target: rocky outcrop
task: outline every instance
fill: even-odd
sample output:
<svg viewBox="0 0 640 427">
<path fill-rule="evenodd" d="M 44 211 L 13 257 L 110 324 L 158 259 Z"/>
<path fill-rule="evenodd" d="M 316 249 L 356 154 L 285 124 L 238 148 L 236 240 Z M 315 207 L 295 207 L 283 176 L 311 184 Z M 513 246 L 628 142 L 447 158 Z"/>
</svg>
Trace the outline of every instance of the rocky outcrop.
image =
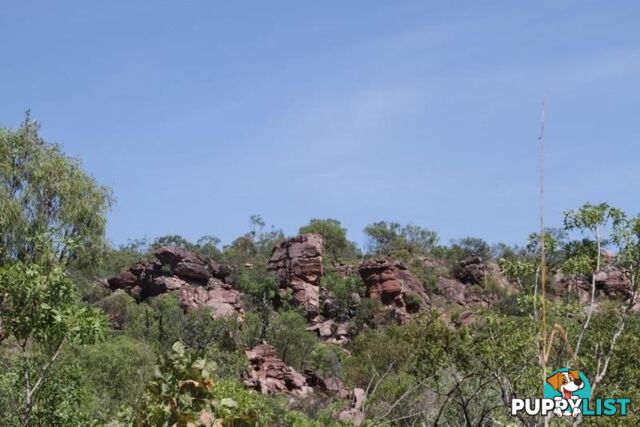
<svg viewBox="0 0 640 427">
<path fill-rule="evenodd" d="M 287 291 L 291 293 L 293 304 L 304 308 L 310 318 L 318 314 L 320 306 L 320 280 L 323 274 L 323 239 L 321 235 L 309 233 L 286 239 L 274 248 L 268 263 L 268 269 L 276 274 L 280 290 L 280 297 L 285 297 Z"/>
<path fill-rule="evenodd" d="M 155 250 L 153 259 L 136 263 L 128 270 L 117 276 L 107 279 L 107 286 L 114 291 L 120 289 L 132 296 L 139 302 L 151 297 L 170 292 L 175 292 L 183 309 L 188 310 L 199 307 L 212 307 L 214 317 L 226 317 L 242 313 L 243 300 L 242 295 L 225 282 L 231 271 L 229 267 L 219 264 L 212 260 L 205 260 L 195 253 L 179 247 L 168 247 L 164 246 Z"/>
<path fill-rule="evenodd" d="M 425 308 L 430 306 L 430 300 L 425 291 L 419 279 L 412 273 L 407 268 L 404 264 L 391 258 L 386 257 L 366 260 L 361 263 L 358 270 L 367 288 L 367 297 L 380 300 L 386 306 L 393 310 L 394 318 L 401 324 L 405 323 L 408 316 L 406 308 L 407 302 L 407 296 L 411 294 L 415 296 L 412 300 L 418 299 L 420 308 Z"/>
<path fill-rule="evenodd" d="M 185 286 L 176 291 L 182 307 L 187 311 L 197 308 L 204 307 L 209 307 L 212 309 L 214 318 L 227 317 L 242 313 L 243 301 L 242 294 L 230 287 L 230 285 L 215 279 L 211 279 L 206 287 L 194 286 Z"/>
<path fill-rule="evenodd" d="M 480 306 L 485 307 L 489 305 L 488 299 L 480 296 L 475 293 L 472 288 L 457 280 L 440 276 L 437 283 L 437 292 L 441 295 L 449 302 L 451 302 L 463 307 L 472 306 Z"/>
<path fill-rule="evenodd" d="M 347 322 L 341 323 L 336 323 L 334 320 L 330 319 L 314 324 L 306 329 L 310 331 L 316 332 L 321 339 L 337 344 L 343 344 L 349 341 L 348 334 L 349 336 L 349 326 Z"/>
<path fill-rule="evenodd" d="M 591 277 L 569 275 L 558 272 L 553 276 L 554 286 L 554 293 L 558 295 L 563 295 L 567 293 L 576 293 L 580 302 L 584 304 L 589 304 L 591 297 L 592 278 L 595 281 L 596 295 L 619 300 L 627 301 L 634 296 L 629 273 L 620 268 L 614 264 L 613 256 L 605 254 L 603 254 L 602 265 L 601 269 Z"/>
<path fill-rule="evenodd" d="M 365 390 L 361 388 L 354 388 L 350 393 L 350 403 L 349 407 L 343 410 L 338 414 L 338 418 L 340 421 L 347 422 L 355 426 L 360 426 L 364 421 L 364 413 L 362 411 L 366 395 Z"/>
<path fill-rule="evenodd" d="M 307 384 L 306 377 L 284 363 L 276 354 L 275 348 L 268 344 L 261 344 L 245 352 L 250 364 L 251 368 L 247 376 L 244 381 L 245 386 L 255 389 L 264 394 L 269 394 L 286 393 L 303 397 L 308 395 L 313 392 L 313 388 Z"/>
<path fill-rule="evenodd" d="M 480 285 L 484 284 L 485 279 L 487 276 L 487 266 L 481 257 L 475 256 L 471 256 L 460 261 L 458 268 L 454 272 L 455 277 L 462 282 L 468 284 L 476 284 Z"/>
</svg>

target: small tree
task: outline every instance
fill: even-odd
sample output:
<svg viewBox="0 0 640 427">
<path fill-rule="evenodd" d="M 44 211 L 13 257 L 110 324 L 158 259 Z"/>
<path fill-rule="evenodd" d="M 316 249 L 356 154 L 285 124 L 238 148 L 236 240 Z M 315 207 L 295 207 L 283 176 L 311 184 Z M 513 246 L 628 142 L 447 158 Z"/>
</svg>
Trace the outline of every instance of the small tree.
<svg viewBox="0 0 640 427">
<path fill-rule="evenodd" d="M 619 209 L 610 206 L 606 203 L 601 203 L 597 205 L 587 203 L 576 210 L 564 211 L 564 224 L 566 231 L 577 230 L 583 233 L 588 231 L 594 239 L 596 246 L 596 256 L 595 269 L 592 274 L 590 303 L 586 320 L 579 335 L 575 349 L 575 356 L 579 355 L 579 352 L 584 335 L 589 326 L 590 321 L 593 313 L 595 296 L 596 282 L 596 276 L 601 267 L 601 252 L 607 226 L 611 225 L 615 228 L 619 226 L 623 221 L 625 217 L 624 213 Z"/>
<path fill-rule="evenodd" d="M 348 240 L 347 235 L 347 229 L 342 226 L 339 220 L 331 219 L 311 219 L 309 223 L 299 229 L 299 233 L 316 233 L 322 235 L 324 242 L 324 248 L 327 259 L 331 262 L 357 257 L 357 250 L 356 245 Z"/>
<path fill-rule="evenodd" d="M 21 421 L 22 426 L 30 425 L 31 414 L 38 394 L 48 379 L 52 366 L 56 361 L 66 343 L 85 344 L 102 338 L 107 328 L 107 320 L 101 312 L 82 306 L 76 287 L 59 267 L 48 271 L 35 264 L 28 266 L 20 263 L 0 269 L 0 294 L 2 298 L 0 316 L 5 334 L 16 340 L 24 362 L 23 381 L 23 397 Z M 41 347 L 47 358 L 46 364 L 38 369 L 37 375 L 31 376 L 30 359 L 35 345 Z"/>
<path fill-rule="evenodd" d="M 283 361 L 297 369 L 302 368 L 306 359 L 313 349 L 317 341 L 316 337 L 306 329 L 307 325 L 305 318 L 294 310 L 278 313 L 269 324 L 267 332 L 267 341 L 275 347 L 279 355 Z"/>
<path fill-rule="evenodd" d="M 437 233 L 422 227 L 410 224 L 403 226 L 400 223 L 380 221 L 369 225 L 365 227 L 364 232 L 367 238 L 367 248 L 370 253 L 384 255 L 404 256 L 409 255 L 425 255 L 432 251 L 435 247 L 439 239 Z"/>
</svg>

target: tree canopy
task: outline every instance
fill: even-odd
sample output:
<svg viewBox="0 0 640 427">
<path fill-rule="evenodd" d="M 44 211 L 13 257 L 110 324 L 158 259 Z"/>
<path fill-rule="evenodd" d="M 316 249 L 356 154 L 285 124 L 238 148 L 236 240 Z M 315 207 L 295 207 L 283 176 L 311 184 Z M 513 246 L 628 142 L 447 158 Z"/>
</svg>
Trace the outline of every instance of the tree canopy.
<svg viewBox="0 0 640 427">
<path fill-rule="evenodd" d="M 65 155 L 59 146 L 47 142 L 39 135 L 39 125 L 27 114 L 21 126 L 15 130 L 0 128 L 0 264 L 17 260 L 42 262 L 44 256 L 65 263 L 75 261 L 80 265 L 88 262 L 103 247 L 106 224 L 106 214 L 113 201 L 110 190 L 100 185 L 87 173 L 83 170 L 79 161 Z"/>
</svg>

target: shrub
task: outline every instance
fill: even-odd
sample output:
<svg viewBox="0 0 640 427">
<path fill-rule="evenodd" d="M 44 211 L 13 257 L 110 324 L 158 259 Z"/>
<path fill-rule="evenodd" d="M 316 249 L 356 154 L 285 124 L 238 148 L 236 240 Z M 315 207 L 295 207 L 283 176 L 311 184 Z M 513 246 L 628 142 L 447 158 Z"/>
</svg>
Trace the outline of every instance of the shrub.
<svg viewBox="0 0 640 427">
<path fill-rule="evenodd" d="M 297 369 L 302 369 L 306 359 L 313 349 L 317 341 L 316 336 L 306 330 L 307 326 L 307 322 L 302 315 L 295 311 L 291 310 L 278 313 L 271 321 L 267 330 L 267 341 L 275 347 L 280 358 L 289 365 Z"/>
<path fill-rule="evenodd" d="M 408 312 L 413 313 L 415 313 L 419 311 L 421 306 L 422 301 L 420 297 L 417 295 L 413 293 L 408 293 L 405 297 L 406 308 Z"/>
<path fill-rule="evenodd" d="M 299 233 L 316 233 L 322 235 L 324 242 L 325 259 L 330 262 L 335 262 L 339 260 L 353 259 L 357 257 L 358 252 L 355 244 L 347 239 L 347 229 L 342 227 L 340 221 L 333 219 L 311 219 L 308 224 L 300 228 Z"/>
<path fill-rule="evenodd" d="M 92 419 L 106 421 L 116 413 L 122 405 L 128 405 L 133 404 L 136 398 L 141 395 L 147 381 L 151 378 L 155 361 L 155 356 L 151 348 L 145 344 L 125 336 L 118 336 L 104 342 L 84 347 L 76 347 L 64 355 L 62 363 L 74 367 L 79 375 L 79 381 L 85 394 L 82 401 L 83 411 L 90 415 Z"/>
<path fill-rule="evenodd" d="M 326 274 L 322 279 L 322 285 L 333 294 L 335 305 L 335 313 L 332 314 L 340 320 L 346 320 L 354 315 L 355 309 L 352 294 L 363 295 L 365 290 L 364 284 L 360 278 L 355 276 L 343 277 L 334 273 Z"/>
<path fill-rule="evenodd" d="M 212 309 L 205 307 L 190 311 L 185 317 L 182 335 L 183 342 L 190 347 L 201 350 L 211 345 L 214 345 L 223 350 L 232 351 L 236 349 L 236 339 L 238 332 L 238 322 L 234 319 L 226 319 L 222 318 L 216 319 L 212 318 Z"/>
</svg>

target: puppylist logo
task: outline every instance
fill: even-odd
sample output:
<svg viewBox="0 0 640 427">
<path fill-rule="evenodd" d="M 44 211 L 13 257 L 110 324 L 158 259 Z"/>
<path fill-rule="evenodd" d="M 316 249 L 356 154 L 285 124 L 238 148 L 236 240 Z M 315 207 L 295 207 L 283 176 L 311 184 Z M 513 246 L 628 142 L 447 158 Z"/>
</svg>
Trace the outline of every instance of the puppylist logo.
<svg viewBox="0 0 640 427">
<path fill-rule="evenodd" d="M 576 417 L 581 414 L 585 416 L 626 416 L 630 402 L 630 398 L 604 398 L 590 399 L 591 389 L 589 381 L 581 371 L 569 368 L 555 370 L 547 379 L 544 388 L 544 398 L 528 399 L 511 399 L 511 412 L 513 416 L 523 411 L 529 415 L 536 415 L 547 416 L 550 412 L 557 416 L 569 416 Z"/>
</svg>

